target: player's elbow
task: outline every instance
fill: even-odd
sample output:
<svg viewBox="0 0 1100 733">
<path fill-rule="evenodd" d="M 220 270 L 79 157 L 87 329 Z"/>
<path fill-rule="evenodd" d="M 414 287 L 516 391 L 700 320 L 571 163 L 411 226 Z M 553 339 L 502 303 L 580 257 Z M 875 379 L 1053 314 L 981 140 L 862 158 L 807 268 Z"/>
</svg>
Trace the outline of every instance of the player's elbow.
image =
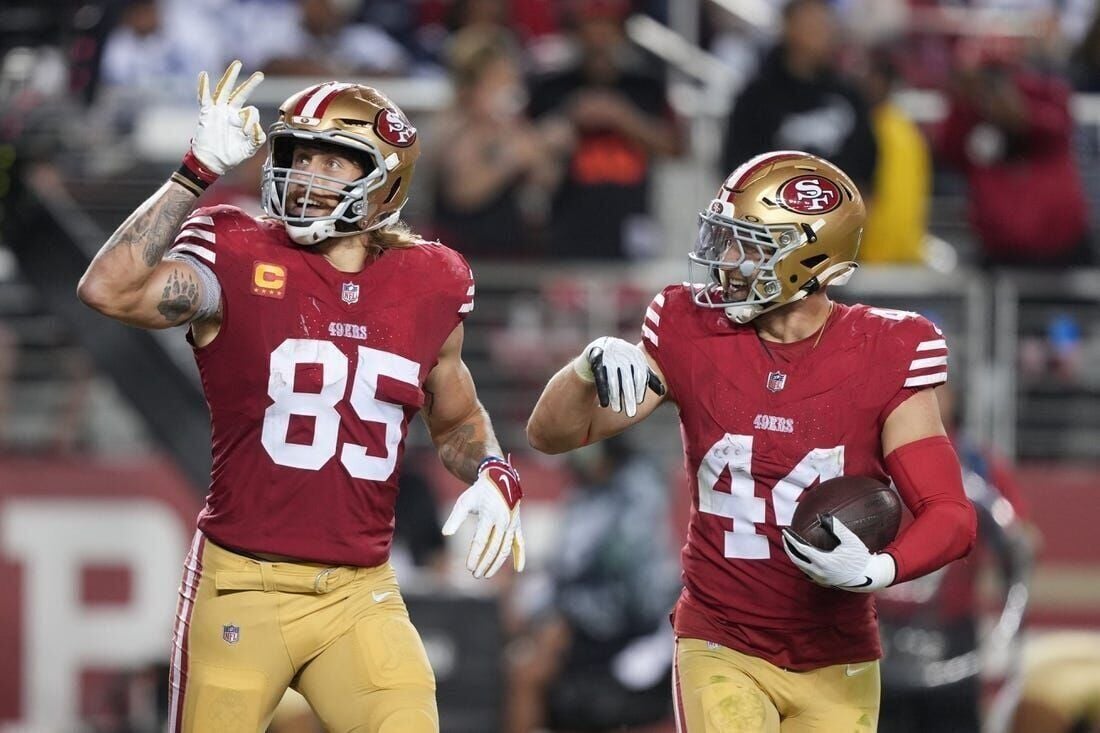
<svg viewBox="0 0 1100 733">
<path fill-rule="evenodd" d="M 121 290 L 113 286 L 109 280 L 89 269 L 82 277 L 77 286 L 77 296 L 80 301 L 97 312 L 114 319 L 125 320 L 134 306 L 135 299 L 132 293 Z"/>
<path fill-rule="evenodd" d="M 578 446 L 571 445 L 553 432 L 544 421 L 538 419 L 536 415 L 532 415 L 526 426 L 526 436 L 530 447 L 544 454 L 559 454 Z"/>
<path fill-rule="evenodd" d="M 949 561 L 967 556 L 973 549 L 976 543 L 978 523 L 977 514 L 972 504 L 968 501 L 958 501 L 945 505 L 940 512 L 940 521 L 950 529 L 951 544 Z"/>
<path fill-rule="evenodd" d="M 968 502 L 966 508 L 966 513 L 963 530 L 966 539 L 966 543 L 963 555 L 968 555 L 974 548 L 977 542 L 978 522 L 977 514 L 973 505 Z"/>
<path fill-rule="evenodd" d="M 526 426 L 526 435 L 528 443 L 534 450 L 544 453 L 551 454 L 560 453 L 560 450 L 555 450 L 553 442 L 533 416 L 528 422 Z"/>
<path fill-rule="evenodd" d="M 96 277 L 90 269 L 81 278 L 78 284 L 76 293 L 79 300 L 87 306 L 106 315 L 110 309 L 112 300 L 111 295 L 101 278 Z"/>
</svg>

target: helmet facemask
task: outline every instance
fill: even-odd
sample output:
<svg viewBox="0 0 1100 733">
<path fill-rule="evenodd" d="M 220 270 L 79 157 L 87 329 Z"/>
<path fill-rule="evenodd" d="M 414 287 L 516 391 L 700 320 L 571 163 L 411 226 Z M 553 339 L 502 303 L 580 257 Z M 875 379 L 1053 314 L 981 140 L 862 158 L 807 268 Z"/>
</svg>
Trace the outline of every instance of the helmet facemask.
<svg viewBox="0 0 1100 733">
<path fill-rule="evenodd" d="M 271 217 L 283 222 L 289 237 L 299 245 L 314 245 L 328 238 L 350 236 L 385 226 L 397 218 L 398 212 L 363 227 L 360 223 L 373 215 L 367 202 L 368 194 L 385 186 L 388 177 L 385 163 L 378 149 L 335 129 L 306 134 L 295 131 L 284 130 L 270 133 L 269 156 L 264 164 L 261 201 L 264 211 Z M 301 144 L 334 147 L 339 154 L 354 159 L 364 170 L 363 175 L 352 181 L 295 169 L 293 158 L 296 147 Z M 334 197 L 337 201 L 330 212 L 306 217 L 303 202 L 316 201 L 318 196 L 323 202 Z"/>
<path fill-rule="evenodd" d="M 782 300 L 783 288 L 776 273 L 776 266 L 793 250 L 810 240 L 807 232 L 793 223 L 768 225 L 730 217 L 710 211 L 700 212 L 700 228 L 694 249 L 689 255 L 689 276 L 695 304 L 705 308 L 724 309 L 730 318 L 739 323 L 746 323 L 762 313 L 802 298 L 810 293 L 804 290 L 794 298 Z"/>
</svg>

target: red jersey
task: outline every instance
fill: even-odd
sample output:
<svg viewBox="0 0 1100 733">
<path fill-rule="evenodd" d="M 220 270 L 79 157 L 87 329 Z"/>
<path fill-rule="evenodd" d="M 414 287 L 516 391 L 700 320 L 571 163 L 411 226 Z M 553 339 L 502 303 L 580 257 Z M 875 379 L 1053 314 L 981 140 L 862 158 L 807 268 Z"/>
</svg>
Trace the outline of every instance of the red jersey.
<svg viewBox="0 0 1100 733">
<path fill-rule="evenodd" d="M 376 566 L 387 560 L 393 535 L 397 476 L 408 422 L 424 404 L 424 381 L 437 360 L 441 346 L 473 306 L 474 287 L 470 268 L 460 255 L 441 244 L 423 242 L 409 248 L 390 249 L 356 273 L 342 273 L 310 248 L 292 244 L 281 223 L 252 217 L 231 206 L 198 209 L 184 224 L 171 251 L 193 257 L 214 271 L 222 291 L 222 324 L 212 344 L 194 350 L 211 415 L 213 464 L 211 487 L 197 525 L 214 542 L 238 549 L 333 564 Z"/>
<path fill-rule="evenodd" d="M 657 296 L 646 313 L 642 343 L 664 373 L 667 387 L 679 410 L 692 503 L 687 540 L 682 552 L 685 587 L 673 616 L 677 635 L 712 641 L 795 670 L 876 659 L 881 655 L 872 596 L 818 586 L 789 561 L 782 548 L 780 528 L 789 525 L 800 496 L 824 480 L 842 475 L 870 476 L 888 483 L 881 446 L 881 427 L 891 411 L 915 391 L 946 381 L 947 348 L 942 334 L 927 319 L 909 312 L 836 304 L 821 332 L 803 341 L 786 345 L 762 341 L 751 325 L 736 325 L 722 311 L 697 307 L 687 286 L 672 286 Z"/>
</svg>

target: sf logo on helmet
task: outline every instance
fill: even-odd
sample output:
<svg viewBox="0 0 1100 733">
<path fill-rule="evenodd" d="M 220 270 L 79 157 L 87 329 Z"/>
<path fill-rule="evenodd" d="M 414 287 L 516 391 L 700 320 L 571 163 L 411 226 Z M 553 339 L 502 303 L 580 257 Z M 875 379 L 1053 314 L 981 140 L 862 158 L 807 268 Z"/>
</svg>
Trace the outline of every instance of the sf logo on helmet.
<svg viewBox="0 0 1100 733">
<path fill-rule="evenodd" d="M 803 175 L 790 179 L 780 186 L 777 197 L 781 206 L 796 213 L 806 214 L 825 213 L 836 208 L 841 203 L 841 192 L 837 185 L 825 177 L 814 175 Z"/>
<path fill-rule="evenodd" d="M 414 143 L 418 131 L 399 113 L 392 109 L 381 109 L 375 117 L 375 131 L 379 138 L 396 147 L 408 147 Z"/>
</svg>

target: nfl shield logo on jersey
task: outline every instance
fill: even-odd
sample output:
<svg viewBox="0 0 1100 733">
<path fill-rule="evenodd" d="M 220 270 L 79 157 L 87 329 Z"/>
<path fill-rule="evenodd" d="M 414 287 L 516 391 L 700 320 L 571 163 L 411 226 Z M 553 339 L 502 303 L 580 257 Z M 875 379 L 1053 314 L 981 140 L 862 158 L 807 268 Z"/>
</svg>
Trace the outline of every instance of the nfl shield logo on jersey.
<svg viewBox="0 0 1100 733">
<path fill-rule="evenodd" d="M 767 380 L 767 389 L 775 393 L 784 389 L 787 376 L 786 374 L 776 371 L 778 372 L 769 372 Z"/>
<path fill-rule="evenodd" d="M 357 303 L 359 296 L 360 286 L 355 283 L 345 282 L 342 287 L 342 301 L 350 305 Z"/>
<path fill-rule="evenodd" d="M 228 624 L 223 626 L 222 639 L 229 644 L 236 644 L 239 640 L 240 634 L 240 630 L 239 626 Z"/>
</svg>

